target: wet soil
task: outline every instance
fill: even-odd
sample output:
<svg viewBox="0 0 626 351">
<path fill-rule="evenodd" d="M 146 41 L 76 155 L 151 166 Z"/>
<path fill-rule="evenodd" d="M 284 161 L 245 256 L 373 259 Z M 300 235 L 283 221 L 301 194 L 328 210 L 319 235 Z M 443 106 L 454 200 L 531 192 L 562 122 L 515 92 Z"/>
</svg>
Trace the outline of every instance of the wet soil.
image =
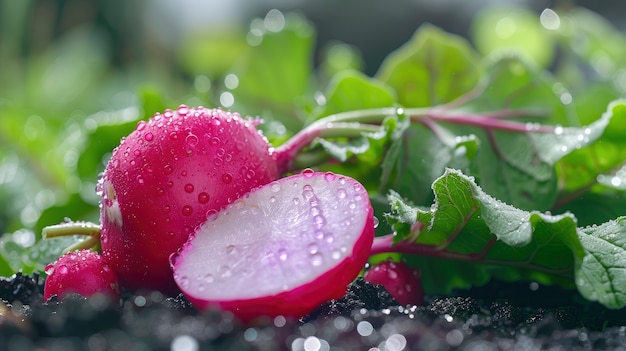
<svg viewBox="0 0 626 351">
<path fill-rule="evenodd" d="M 113 304 L 102 297 L 86 298 L 75 296 L 59 301 L 53 299 L 47 302 L 42 301 L 42 281 L 36 276 L 17 275 L 0 280 L 0 350 L 87 350 L 94 351 L 117 350 L 169 350 L 176 351 L 221 350 L 428 350 L 626 350 L 626 310 L 609 310 L 597 304 L 583 300 L 576 292 L 533 284 L 509 284 L 493 282 L 483 287 L 454 293 L 450 296 L 428 296 L 424 306 L 399 306 L 384 289 L 359 279 L 352 284 L 344 297 L 321 306 L 310 315 L 298 320 L 290 320 L 282 317 L 261 319 L 245 326 L 228 314 L 218 311 L 198 312 L 181 295 L 170 297 L 154 292 L 124 296 L 121 304 Z"/>
</svg>

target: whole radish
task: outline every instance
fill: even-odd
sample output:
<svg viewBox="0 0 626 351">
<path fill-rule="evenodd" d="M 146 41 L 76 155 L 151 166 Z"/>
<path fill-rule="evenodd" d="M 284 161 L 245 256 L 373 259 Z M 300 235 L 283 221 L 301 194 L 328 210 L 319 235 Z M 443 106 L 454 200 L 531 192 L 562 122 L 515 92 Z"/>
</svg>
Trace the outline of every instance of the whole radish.
<svg viewBox="0 0 626 351">
<path fill-rule="evenodd" d="M 140 121 L 134 131 L 114 150 L 98 185 L 101 198 L 101 242 L 103 257 L 117 273 L 124 287 L 132 291 L 154 289 L 167 293 L 177 292 L 167 258 L 180 247 L 194 230 L 210 216 L 252 189 L 277 179 L 280 174 L 272 149 L 265 138 L 256 128 L 257 121 L 246 120 L 239 115 L 218 109 L 192 108 L 182 105 L 175 111 L 169 110 L 156 114 L 146 122 Z"/>
<path fill-rule="evenodd" d="M 121 292 L 117 276 L 98 253 L 90 250 L 81 250 L 63 254 L 57 261 L 46 266 L 45 271 L 47 275 L 44 287 L 44 299 L 46 300 L 56 295 L 59 299 L 63 299 L 66 295 L 74 293 L 88 297 L 99 293 L 107 296 L 114 301 L 120 300 Z"/>
<path fill-rule="evenodd" d="M 250 321 L 260 316 L 287 316 L 297 318 L 309 313 L 324 302 L 342 297 L 346 293 L 347 285 L 355 279 L 368 259 L 374 235 L 374 217 L 368 194 L 362 185 L 352 178 L 334 174 L 306 171 L 276 181 L 256 189 L 207 220 L 171 260 L 175 280 L 187 298 L 200 310 L 217 307 L 230 311 L 244 321 Z"/>
<path fill-rule="evenodd" d="M 423 290 L 420 279 L 420 271 L 409 266 L 404 261 L 397 261 L 387 260 L 376 264 L 365 272 L 364 278 L 371 283 L 381 285 L 402 305 L 423 305 L 424 301 L 424 297 Z"/>
</svg>

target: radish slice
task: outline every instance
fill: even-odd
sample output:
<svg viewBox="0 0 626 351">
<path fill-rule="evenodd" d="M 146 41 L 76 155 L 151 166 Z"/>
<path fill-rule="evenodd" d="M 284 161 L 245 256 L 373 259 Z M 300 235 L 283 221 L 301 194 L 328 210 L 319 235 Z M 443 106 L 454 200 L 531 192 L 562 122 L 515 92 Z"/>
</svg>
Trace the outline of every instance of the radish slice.
<svg viewBox="0 0 626 351">
<path fill-rule="evenodd" d="M 366 191 L 362 185 L 352 178 L 333 174 L 307 171 L 300 174 L 284 178 L 256 189 L 217 214 L 210 214 L 208 219 L 179 251 L 170 258 L 176 283 L 190 301 L 201 310 L 216 307 L 230 311 L 246 322 L 260 316 L 303 316 L 328 300 L 339 298 L 345 294 L 347 285 L 355 279 L 368 259 L 374 235 L 374 222 L 373 211 Z"/>
</svg>

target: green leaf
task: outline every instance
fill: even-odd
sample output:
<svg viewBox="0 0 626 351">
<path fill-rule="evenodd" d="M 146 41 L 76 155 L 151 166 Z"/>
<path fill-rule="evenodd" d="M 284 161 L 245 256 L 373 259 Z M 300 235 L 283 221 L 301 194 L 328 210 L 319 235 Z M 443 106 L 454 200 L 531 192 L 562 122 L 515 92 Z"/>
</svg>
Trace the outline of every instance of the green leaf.
<svg viewBox="0 0 626 351">
<path fill-rule="evenodd" d="M 235 105 L 231 108 L 245 115 L 260 116 L 264 118 L 277 120 L 284 124 L 288 130 L 294 132 L 300 129 L 303 124 L 304 117 L 298 103 L 302 100 L 306 93 L 310 91 L 310 80 L 313 67 L 312 57 L 314 40 L 314 33 L 310 23 L 298 15 L 291 14 L 285 16 L 285 25 L 283 29 L 277 32 L 264 27 L 254 32 L 260 42 L 257 46 L 252 47 L 233 68 L 231 73 L 235 74 L 238 78 L 238 86 L 232 90 L 235 98 Z"/>
<path fill-rule="evenodd" d="M 477 55 L 466 41 L 460 37 L 443 31 L 431 25 L 422 25 L 410 41 L 387 57 L 382 64 L 376 77 L 387 83 L 396 90 L 398 97 L 398 102 L 405 107 L 415 107 L 432 106 L 450 102 L 474 88 L 482 76 L 484 70 Z"/>
<path fill-rule="evenodd" d="M 477 17 L 473 22 L 471 33 L 473 41 L 481 54 L 485 56 L 498 55 L 504 52 L 516 52 L 539 66 L 544 67 L 550 63 L 554 55 L 554 36 L 541 25 L 538 13 L 526 8 L 509 5 L 487 6 Z"/>
<path fill-rule="evenodd" d="M 354 110 L 393 106 L 396 102 L 395 92 L 388 86 L 384 83 L 376 79 L 370 78 L 364 74 L 353 70 L 344 70 L 334 76 L 330 82 L 325 92 L 325 103 L 317 107 L 312 114 L 312 119 L 315 120 L 333 114 Z"/>
<path fill-rule="evenodd" d="M 609 105 L 606 112 L 596 121 L 587 128 L 580 130 L 573 130 L 565 135 L 567 129 L 563 129 L 563 138 L 568 138 L 582 142 L 593 136 L 591 145 L 583 148 L 576 148 L 556 164 L 559 175 L 559 182 L 563 192 L 568 194 L 575 193 L 594 184 L 600 175 L 607 173 L 618 168 L 626 162 L 626 115 L 626 100 L 617 100 Z"/>
<path fill-rule="evenodd" d="M 456 136 L 444 127 L 434 124 L 429 128 L 420 124 L 411 124 L 401 136 L 394 139 L 390 148 L 386 154 L 383 169 L 385 176 L 381 185 L 381 193 L 386 189 L 393 189 L 417 204 L 425 205 L 432 201 L 432 195 L 429 189 L 434 180 L 442 175 L 447 167 L 454 167 L 467 172 L 474 157 L 479 147 L 479 141 L 474 135 Z"/>
<path fill-rule="evenodd" d="M 351 130 L 342 133 L 353 137 L 323 138 L 317 140 L 328 155 L 342 162 L 343 164 L 327 166 L 325 169 L 359 178 L 364 182 L 372 181 L 372 186 L 375 187 L 379 180 L 379 172 L 378 167 L 383 160 L 384 150 L 396 129 L 395 116 L 389 116 L 380 127 L 371 125 L 354 123 L 346 127 Z M 324 117 L 358 109 L 364 110 L 382 107 L 382 108 L 395 106 L 395 99 L 394 92 L 384 83 L 353 70 L 346 70 L 334 76 L 325 92 L 325 103 L 319 106 L 313 111 L 311 119 L 316 120 Z M 373 178 L 371 174 L 377 174 Z"/>
<path fill-rule="evenodd" d="M 579 264 L 576 274 L 576 283 L 579 290 L 584 297 L 592 301 L 597 301 L 609 308 L 621 308 L 626 306 L 626 217 L 618 217 L 618 218 L 598 226 L 584 228 L 580 229 L 580 239 L 585 249 L 585 256 Z"/>
<path fill-rule="evenodd" d="M 469 177 L 456 170 L 449 169 L 432 184 L 435 200 L 430 210 L 415 208 L 416 218 L 407 221 L 411 211 L 403 200 L 394 195 L 389 198 L 393 212 L 387 217 L 397 232 L 396 245 L 412 246 L 416 253 L 459 262 L 442 265 L 441 270 L 429 264 L 430 276 L 423 274 L 425 287 L 431 291 L 448 292 L 452 289 L 485 282 L 491 276 L 535 279 L 547 283 L 571 283 L 577 261 L 584 256 L 584 251 L 578 238 L 575 217 L 567 214 L 555 216 L 535 211 L 529 212 L 521 210 L 497 200 L 486 193 Z M 460 279 L 458 272 L 463 272 L 468 278 Z"/>
</svg>

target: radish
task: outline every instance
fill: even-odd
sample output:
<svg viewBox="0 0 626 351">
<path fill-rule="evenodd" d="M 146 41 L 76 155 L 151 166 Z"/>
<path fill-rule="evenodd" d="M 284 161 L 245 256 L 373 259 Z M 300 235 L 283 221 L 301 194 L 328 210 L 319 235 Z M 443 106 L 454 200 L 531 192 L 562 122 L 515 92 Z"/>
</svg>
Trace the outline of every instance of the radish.
<svg viewBox="0 0 626 351">
<path fill-rule="evenodd" d="M 420 271 L 409 266 L 404 261 L 396 262 L 388 260 L 376 264 L 365 272 L 364 278 L 371 283 L 381 285 L 402 305 L 423 305 L 424 301 L 424 297 L 423 290 L 420 279 Z"/>
<path fill-rule="evenodd" d="M 63 299 L 67 295 L 73 293 L 79 294 L 88 297 L 100 293 L 106 295 L 114 301 L 119 301 L 121 294 L 118 279 L 116 275 L 97 252 L 86 250 L 81 250 L 64 254 L 55 262 L 46 266 L 45 271 L 47 275 L 44 286 L 44 299 L 47 300 L 56 295 L 59 299 Z"/>
<path fill-rule="evenodd" d="M 195 228 L 212 215 L 254 188 L 268 183 L 278 178 L 281 173 L 267 139 L 255 128 L 259 121 L 252 121 L 219 109 L 192 108 L 182 105 L 175 111 L 167 110 L 161 114 L 156 114 L 146 122 L 141 120 L 134 131 L 114 150 L 98 185 L 98 190 L 101 197 L 101 228 L 100 237 L 103 257 L 118 275 L 124 287 L 131 291 L 144 290 L 158 290 L 171 294 L 177 292 L 168 259 L 188 238 Z"/>
<path fill-rule="evenodd" d="M 187 298 L 199 309 L 219 308 L 230 311 L 245 322 L 260 316 L 278 316 L 301 317 L 328 300 L 340 298 L 344 295 L 348 284 L 354 280 L 368 259 L 374 235 L 374 217 L 368 194 L 361 184 L 349 177 L 306 170 L 302 173 L 284 178 L 254 190 L 208 219 L 170 259 L 176 282 Z"/>
</svg>

